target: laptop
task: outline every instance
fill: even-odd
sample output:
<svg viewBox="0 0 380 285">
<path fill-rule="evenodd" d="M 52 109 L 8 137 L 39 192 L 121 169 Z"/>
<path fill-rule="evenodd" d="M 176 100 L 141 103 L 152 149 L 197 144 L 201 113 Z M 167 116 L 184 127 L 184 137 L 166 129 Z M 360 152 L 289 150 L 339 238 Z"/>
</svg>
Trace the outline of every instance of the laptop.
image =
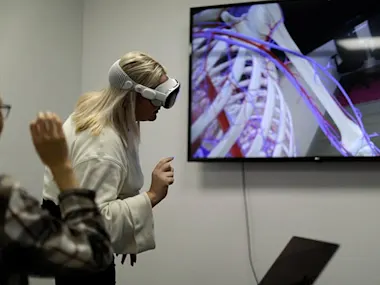
<svg viewBox="0 0 380 285">
<path fill-rule="evenodd" d="M 338 244 L 331 243 L 294 236 L 291 239 L 274 263 L 260 282 L 259 285 L 312 285 L 317 279 L 328 263 L 334 255 L 339 247 Z"/>
</svg>

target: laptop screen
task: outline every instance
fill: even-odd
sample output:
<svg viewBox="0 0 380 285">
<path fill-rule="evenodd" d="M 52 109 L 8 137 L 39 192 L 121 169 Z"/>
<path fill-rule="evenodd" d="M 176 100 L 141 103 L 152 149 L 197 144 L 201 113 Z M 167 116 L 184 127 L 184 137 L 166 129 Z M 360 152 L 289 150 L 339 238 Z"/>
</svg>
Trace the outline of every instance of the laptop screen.
<svg viewBox="0 0 380 285">
<path fill-rule="evenodd" d="M 309 285 L 313 284 L 337 250 L 340 245 L 331 243 L 309 239 L 298 237 L 293 237 L 268 271 L 259 284 L 260 285 Z"/>
</svg>

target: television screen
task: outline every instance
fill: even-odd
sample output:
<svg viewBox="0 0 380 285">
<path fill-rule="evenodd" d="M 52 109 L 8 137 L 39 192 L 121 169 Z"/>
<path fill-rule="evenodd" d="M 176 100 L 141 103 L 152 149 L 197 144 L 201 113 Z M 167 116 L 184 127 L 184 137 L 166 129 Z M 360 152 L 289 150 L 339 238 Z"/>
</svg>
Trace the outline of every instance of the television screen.
<svg viewBox="0 0 380 285">
<path fill-rule="evenodd" d="M 301 159 L 321 159 L 372 158 L 380 156 L 380 50 L 380 1 L 370 0 L 355 1 L 327 0 L 293 0 L 276 2 L 256 2 L 196 8 L 191 9 L 190 92 L 188 161 L 214 160 Z"/>
</svg>

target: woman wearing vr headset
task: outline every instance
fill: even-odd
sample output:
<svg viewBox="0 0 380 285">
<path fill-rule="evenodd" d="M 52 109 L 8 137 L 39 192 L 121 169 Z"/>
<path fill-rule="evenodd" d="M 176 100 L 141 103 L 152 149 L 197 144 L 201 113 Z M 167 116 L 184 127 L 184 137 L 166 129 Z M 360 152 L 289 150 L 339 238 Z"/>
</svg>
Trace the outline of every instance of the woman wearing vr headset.
<svg viewBox="0 0 380 285">
<path fill-rule="evenodd" d="M 171 165 L 172 158 L 165 158 L 158 162 L 152 173 L 152 182 L 147 192 L 140 193 L 144 180 L 140 164 L 138 151 L 140 139 L 139 123 L 145 121 L 154 121 L 161 107 L 168 109 L 173 106 L 180 88 L 178 81 L 168 76 L 162 66 L 148 55 L 140 52 L 130 52 L 114 63 L 109 70 L 109 86 L 103 90 L 82 95 L 78 102 L 74 111 L 64 124 L 64 131 L 69 145 L 71 160 L 73 164 L 75 173 L 79 180 L 81 187 L 97 190 L 97 203 L 105 220 L 106 226 L 111 237 L 114 253 L 123 255 L 122 263 L 126 254 L 130 254 L 131 266 L 136 260 L 136 254 L 154 249 L 155 245 L 152 208 L 165 198 L 169 187 L 174 181 L 174 171 Z M 85 283 L 106 285 L 115 283 L 115 263 L 106 270 L 93 274 L 78 274 L 74 276 L 56 276 L 56 285 L 72 285 Z M 43 206 L 56 216 L 60 216 L 57 197 L 58 191 L 50 172 L 47 168 L 44 175 Z"/>
</svg>

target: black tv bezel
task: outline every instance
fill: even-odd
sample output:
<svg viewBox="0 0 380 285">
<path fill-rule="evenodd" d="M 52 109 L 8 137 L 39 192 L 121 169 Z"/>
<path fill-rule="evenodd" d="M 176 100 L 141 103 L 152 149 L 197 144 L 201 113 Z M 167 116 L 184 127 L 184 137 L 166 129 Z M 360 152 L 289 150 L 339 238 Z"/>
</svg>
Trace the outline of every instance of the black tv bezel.
<svg viewBox="0 0 380 285">
<path fill-rule="evenodd" d="M 345 1 L 339 0 L 270 0 L 266 1 L 261 0 L 259 1 L 254 1 L 224 4 L 200 6 L 190 8 L 190 18 L 189 41 L 190 48 L 189 57 L 189 71 L 188 69 L 189 82 L 188 113 L 187 136 L 187 162 L 215 163 L 217 162 L 232 163 L 263 162 L 267 163 L 280 162 L 351 162 L 369 162 L 380 161 L 380 156 L 321 156 L 285 157 L 236 157 L 229 158 L 225 157 L 209 158 L 194 158 L 191 154 L 191 119 L 192 111 L 191 107 L 192 101 L 192 38 L 193 16 L 196 13 L 203 10 L 213 8 L 226 8 L 245 5 L 255 5 L 275 3 L 294 2 L 299 2 L 312 1 L 319 2 L 323 1 L 328 2 L 339 2 L 343 5 Z"/>
</svg>

